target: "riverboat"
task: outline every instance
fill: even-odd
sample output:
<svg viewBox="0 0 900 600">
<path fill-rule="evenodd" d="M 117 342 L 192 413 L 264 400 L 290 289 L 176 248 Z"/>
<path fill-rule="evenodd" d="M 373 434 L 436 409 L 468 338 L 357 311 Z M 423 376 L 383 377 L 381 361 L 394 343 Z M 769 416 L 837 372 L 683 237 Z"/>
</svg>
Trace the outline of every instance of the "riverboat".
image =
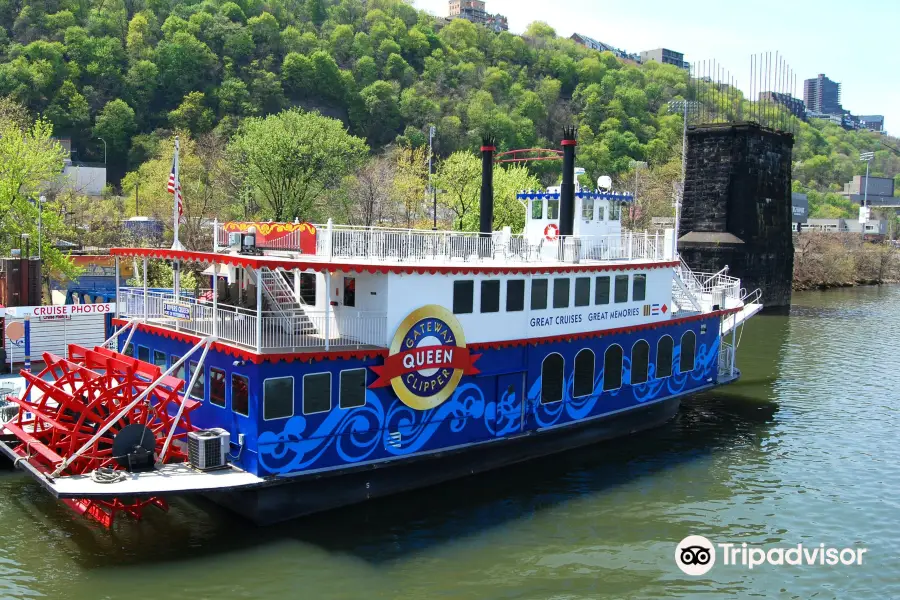
<svg viewBox="0 0 900 600">
<path fill-rule="evenodd" d="M 492 230 L 492 145 L 485 143 L 480 232 L 468 233 L 300 223 L 215 223 L 211 252 L 141 248 L 113 248 L 116 265 L 128 260 L 143 277 L 143 285 L 117 288 L 116 333 L 100 348 L 69 347 L 68 357 L 45 355 L 42 373 L 23 372 L 29 388 L 13 400 L 20 410 L 6 425 L 1 450 L 69 507 L 109 527 L 118 515 L 137 517 L 175 495 L 201 493 L 262 525 L 432 484 L 658 426 L 674 416 L 682 397 L 735 381 L 741 375 L 735 364 L 738 328 L 762 307 L 728 272 L 696 274 L 678 259 L 675 230 L 650 233 L 625 230 L 620 219 L 633 197 L 604 190 L 585 191 L 574 182 L 575 136 L 569 131 L 563 142 L 563 182 L 559 190 L 523 192 L 517 196 L 527 216 L 523 234 Z M 148 260 L 170 260 L 177 272 L 174 290 L 151 290 L 147 283 Z M 209 288 L 203 293 L 180 289 L 177 274 L 188 266 L 201 273 Z"/>
</svg>

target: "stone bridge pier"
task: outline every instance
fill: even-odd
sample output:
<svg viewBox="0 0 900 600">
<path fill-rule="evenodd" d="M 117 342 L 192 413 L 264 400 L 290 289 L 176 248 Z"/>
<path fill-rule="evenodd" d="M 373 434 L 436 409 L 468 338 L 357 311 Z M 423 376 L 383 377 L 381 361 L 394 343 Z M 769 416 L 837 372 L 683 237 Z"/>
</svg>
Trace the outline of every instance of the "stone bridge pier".
<svg viewBox="0 0 900 600">
<path fill-rule="evenodd" d="M 769 309 L 790 307 L 793 264 L 791 197 L 792 150 L 794 141 L 793 134 L 761 127 L 754 123 L 731 123 L 696 126 L 689 129 L 684 196 L 680 218 L 678 247 L 684 261 L 695 271 L 716 272 L 728 265 L 732 276 L 739 277 L 747 290 L 762 289 L 762 303 Z"/>
</svg>

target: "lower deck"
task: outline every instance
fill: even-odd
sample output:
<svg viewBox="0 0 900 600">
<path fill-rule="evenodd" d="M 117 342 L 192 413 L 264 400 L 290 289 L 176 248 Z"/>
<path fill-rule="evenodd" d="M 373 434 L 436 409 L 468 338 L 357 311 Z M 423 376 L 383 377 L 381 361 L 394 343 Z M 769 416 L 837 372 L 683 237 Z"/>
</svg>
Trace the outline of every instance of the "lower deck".
<svg viewBox="0 0 900 600">
<path fill-rule="evenodd" d="M 310 354 L 273 358 L 256 364 L 219 349 L 210 351 L 204 365 L 191 360 L 175 375 L 188 382 L 200 370 L 190 395 L 201 404 L 192 414 L 194 426 L 222 428 L 230 432 L 232 463 L 255 477 L 282 476 L 329 471 L 487 443 L 531 432 L 563 427 L 683 395 L 734 379 L 733 354 L 720 336 L 721 315 L 713 314 L 654 324 L 652 328 L 616 331 L 524 345 L 475 345 L 469 349 L 477 358 L 478 373 L 463 376 L 445 402 L 424 410 L 406 405 L 390 387 L 373 387 L 386 360 L 384 351 Z M 143 360 L 168 368 L 193 347 L 192 343 L 140 328 L 133 336 L 131 352 Z"/>
</svg>

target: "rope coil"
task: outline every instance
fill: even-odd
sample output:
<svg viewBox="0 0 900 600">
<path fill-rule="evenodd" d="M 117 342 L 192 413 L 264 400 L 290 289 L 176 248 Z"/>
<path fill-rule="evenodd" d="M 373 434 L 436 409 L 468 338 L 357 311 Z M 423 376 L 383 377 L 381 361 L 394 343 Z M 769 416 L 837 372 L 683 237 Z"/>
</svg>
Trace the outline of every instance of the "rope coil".
<svg viewBox="0 0 900 600">
<path fill-rule="evenodd" d="M 101 467 L 94 470 L 91 474 L 92 481 L 104 484 L 117 483 L 126 480 L 127 478 L 124 472 L 119 470 L 115 470 L 109 467 Z"/>
</svg>

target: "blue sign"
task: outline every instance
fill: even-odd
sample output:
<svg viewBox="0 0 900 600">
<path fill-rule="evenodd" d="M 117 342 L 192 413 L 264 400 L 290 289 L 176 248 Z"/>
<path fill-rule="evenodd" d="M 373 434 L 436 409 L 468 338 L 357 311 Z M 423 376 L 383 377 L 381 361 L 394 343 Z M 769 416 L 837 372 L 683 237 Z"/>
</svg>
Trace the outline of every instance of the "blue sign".
<svg viewBox="0 0 900 600">
<path fill-rule="evenodd" d="M 163 312 L 166 317 L 168 317 L 180 320 L 190 320 L 190 306 L 186 304 L 165 302 L 163 305 Z"/>
</svg>

